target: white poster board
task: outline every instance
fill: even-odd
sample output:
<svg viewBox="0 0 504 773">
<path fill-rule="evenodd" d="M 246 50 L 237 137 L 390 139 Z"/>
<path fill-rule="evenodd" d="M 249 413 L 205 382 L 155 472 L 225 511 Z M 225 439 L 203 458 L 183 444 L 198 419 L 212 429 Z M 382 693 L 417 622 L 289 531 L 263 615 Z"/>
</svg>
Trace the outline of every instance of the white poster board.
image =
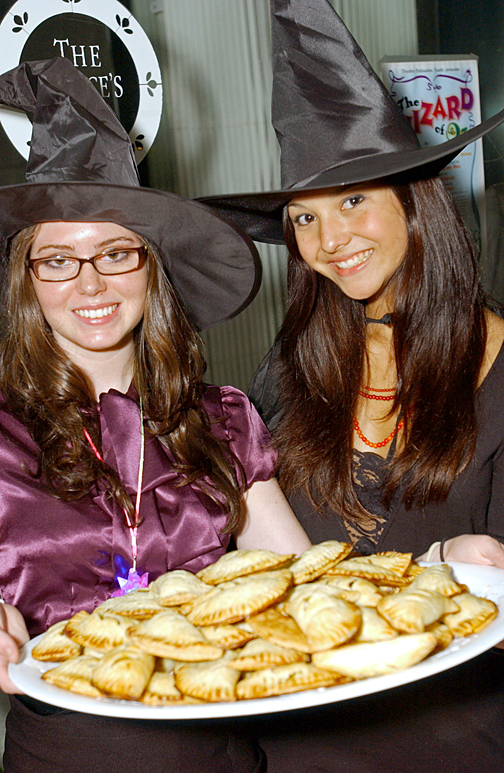
<svg viewBox="0 0 504 773">
<path fill-rule="evenodd" d="M 477 56 L 424 56 L 412 57 L 407 60 L 402 57 L 385 57 L 380 60 L 383 82 L 396 103 L 413 126 L 422 147 L 436 145 L 459 135 L 481 122 L 481 115 Z M 485 190 L 482 139 L 468 146 L 442 171 L 441 176 L 451 193 L 461 214 L 473 235 L 483 261 L 485 254 Z"/>
</svg>

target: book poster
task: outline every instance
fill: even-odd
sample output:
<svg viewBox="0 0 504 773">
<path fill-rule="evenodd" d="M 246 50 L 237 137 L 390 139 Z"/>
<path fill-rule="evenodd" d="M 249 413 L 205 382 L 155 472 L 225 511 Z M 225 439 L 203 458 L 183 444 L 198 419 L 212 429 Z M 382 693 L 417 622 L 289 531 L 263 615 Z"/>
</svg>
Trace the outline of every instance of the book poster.
<svg viewBox="0 0 504 773">
<path fill-rule="evenodd" d="M 385 57 L 380 61 L 383 82 L 396 103 L 410 122 L 416 133 L 422 147 L 434 145 L 456 137 L 481 122 L 481 115 L 477 56 L 462 56 L 455 58 L 448 56 L 431 57 L 421 56 L 412 58 L 407 61 L 400 57 Z M 441 176 L 451 193 L 461 214 L 472 233 L 483 259 L 485 252 L 485 196 L 482 140 L 480 139 L 467 147 L 441 172 Z"/>
</svg>

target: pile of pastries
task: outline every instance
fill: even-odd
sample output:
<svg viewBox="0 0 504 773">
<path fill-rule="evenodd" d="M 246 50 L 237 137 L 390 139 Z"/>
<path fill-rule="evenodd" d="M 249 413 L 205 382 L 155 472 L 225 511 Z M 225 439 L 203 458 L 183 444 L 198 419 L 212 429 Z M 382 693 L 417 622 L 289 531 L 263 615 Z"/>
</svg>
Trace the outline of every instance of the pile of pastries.
<svg viewBox="0 0 504 773">
<path fill-rule="evenodd" d="M 145 588 L 104 602 L 91 613 L 83 611 L 51 627 L 31 651 L 35 659 L 60 663 L 41 675 L 47 682 L 83 695 L 132 700 L 155 706 L 187 704 L 260 698 L 339 684 L 409 668 L 435 651 L 447 647 L 453 638 L 477 633 L 495 618 L 499 611 L 492 601 L 472 595 L 467 587 L 455 582 L 448 564 L 419 567 L 410 554 L 386 552 L 364 557 L 351 554 L 352 548 L 347 542 L 327 541 L 314 546 L 298 557 L 261 550 L 238 550 L 228 553 L 195 575 L 183 570 L 168 571 Z"/>
</svg>

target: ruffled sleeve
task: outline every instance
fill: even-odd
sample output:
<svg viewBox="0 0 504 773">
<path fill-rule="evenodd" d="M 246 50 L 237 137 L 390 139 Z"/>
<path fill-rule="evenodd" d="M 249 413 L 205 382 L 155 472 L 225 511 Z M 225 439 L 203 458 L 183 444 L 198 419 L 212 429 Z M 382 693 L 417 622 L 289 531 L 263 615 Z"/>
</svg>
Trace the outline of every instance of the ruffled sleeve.
<svg viewBox="0 0 504 773">
<path fill-rule="evenodd" d="M 217 387 L 207 387 L 203 400 L 204 405 L 212 422 L 212 432 L 218 439 L 227 444 L 230 450 L 241 463 L 246 477 L 246 489 L 255 482 L 268 480 L 276 475 L 277 455 L 272 445 L 270 434 L 253 405 L 242 392 L 232 386 Z"/>
</svg>

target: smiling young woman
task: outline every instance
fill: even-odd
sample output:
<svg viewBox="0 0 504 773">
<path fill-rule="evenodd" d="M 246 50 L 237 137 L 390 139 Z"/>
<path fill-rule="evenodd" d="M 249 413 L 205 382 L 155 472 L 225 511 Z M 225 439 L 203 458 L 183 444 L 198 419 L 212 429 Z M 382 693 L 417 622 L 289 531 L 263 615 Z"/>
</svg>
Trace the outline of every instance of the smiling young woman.
<svg viewBox="0 0 504 773">
<path fill-rule="evenodd" d="M 312 541 L 350 541 L 358 555 L 392 551 L 412 552 L 414 557 L 504 566 L 504 321 L 492 312 L 479 283 L 476 248 L 437 172 L 468 144 L 504 120 L 503 113 L 441 145 L 420 148 L 417 138 L 328 0 L 272 0 L 273 120 L 281 146 L 281 190 L 205 198 L 223 214 L 246 226 L 251 237 L 288 245 L 288 308 L 276 342 L 253 378 L 249 393 L 273 432 L 280 463 L 280 479 L 292 505 Z M 274 773 L 329 772 L 380 773 L 391 770 L 424 773 L 437 765 L 455 771 L 501 773 L 504 756 L 504 657 L 492 650 L 451 672 L 363 699 L 287 714 L 274 723 L 263 723 L 261 741 Z"/>
<path fill-rule="evenodd" d="M 23 108 L 32 100 L 35 131 L 31 144 L 33 181 L 0 189 L 0 236 L 7 258 L 0 265 L 6 300 L 6 328 L 0 344 L 0 451 L 2 475 L 0 490 L 0 594 L 0 689 L 11 694 L 4 762 L 9 773 L 35 770 L 39 773 L 86 773 L 90 770 L 127 773 L 144 769 L 147 758 L 151 773 L 195 773 L 224 770 L 259 773 L 263 755 L 246 728 L 214 723 L 211 729 L 196 723 L 184 727 L 163 721 L 150 723 L 70 713 L 20 694 L 8 671 L 26 640 L 80 610 L 90 611 L 112 595 L 123 595 L 176 568 L 195 573 L 225 553 L 233 534 L 237 547 L 299 552 L 311 545 L 275 480 L 276 455 L 269 444 L 269 434 L 246 396 L 232 387 L 213 387 L 204 383 L 205 362 L 198 331 L 236 314 L 256 295 L 259 272 L 257 253 L 249 240 L 207 208 L 174 195 L 138 186 L 130 139 L 91 83 L 65 59 L 25 64 L 0 77 L 0 102 Z M 64 125 L 75 145 L 58 133 Z M 96 131 L 89 148 L 89 125 Z M 38 146 L 40 134 L 49 141 Z"/>
</svg>

